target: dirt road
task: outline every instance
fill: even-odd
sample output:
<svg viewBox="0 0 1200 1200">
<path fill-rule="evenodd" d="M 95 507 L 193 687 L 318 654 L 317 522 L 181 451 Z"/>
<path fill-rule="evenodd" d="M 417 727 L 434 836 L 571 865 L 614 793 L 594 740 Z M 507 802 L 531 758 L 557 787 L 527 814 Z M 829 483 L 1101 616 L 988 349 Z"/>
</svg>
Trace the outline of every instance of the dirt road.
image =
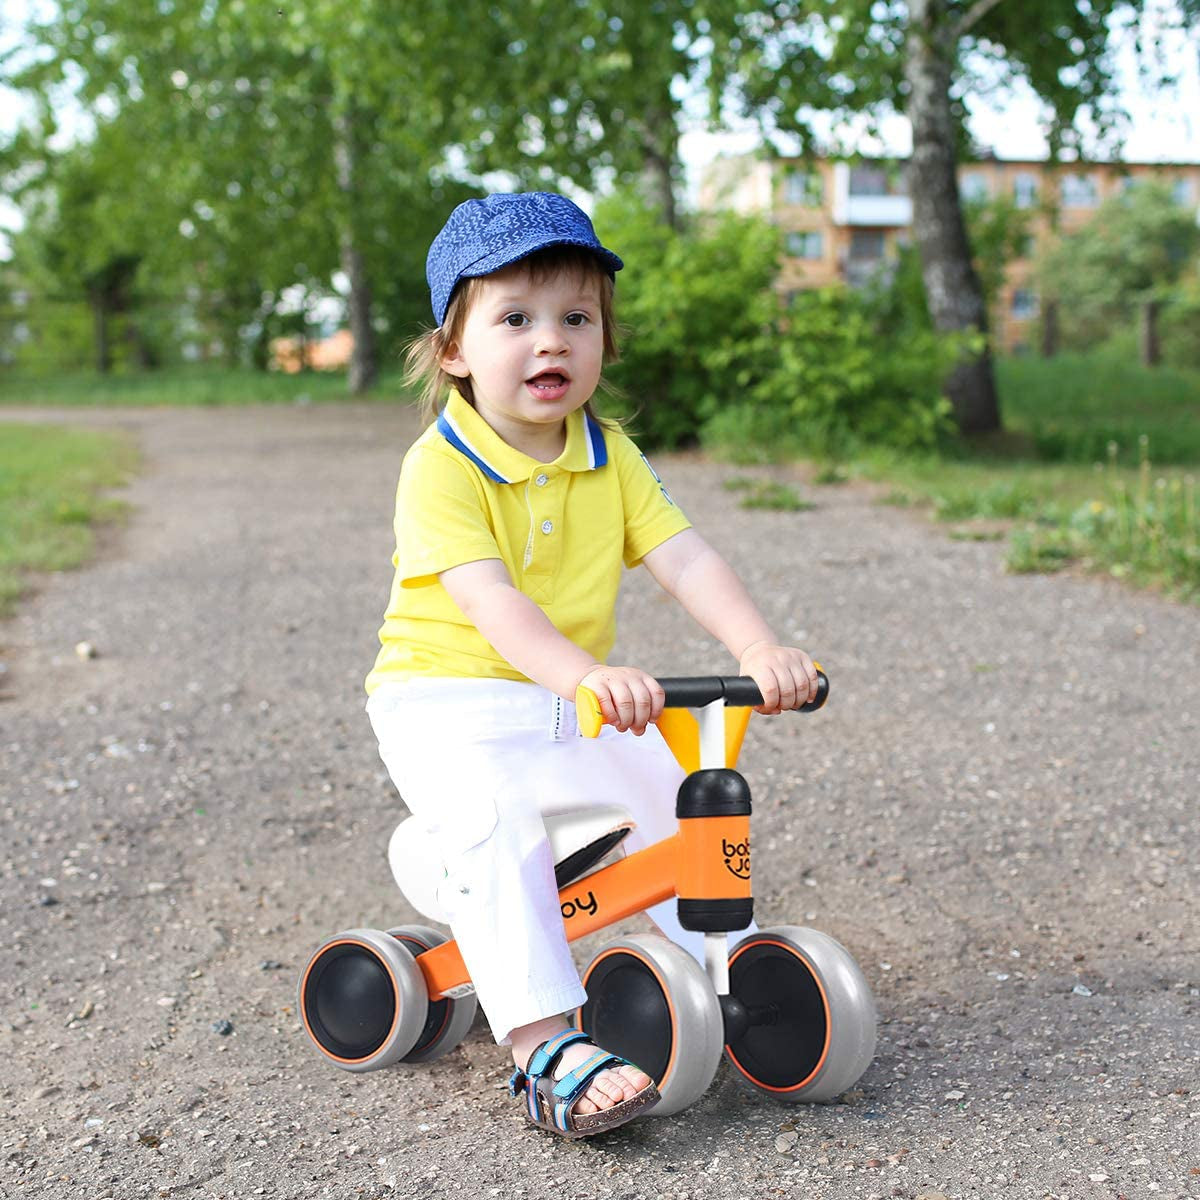
<svg viewBox="0 0 1200 1200">
<path fill-rule="evenodd" d="M 834 699 L 819 716 L 755 721 L 742 760 L 755 794 L 756 888 L 759 921 L 816 925 L 851 948 L 876 992 L 882 1021 L 877 1058 L 859 1085 L 834 1106 L 785 1108 L 743 1090 L 726 1070 L 692 1111 L 573 1144 L 529 1131 L 503 1088 L 510 1064 L 478 1022 L 462 1048 L 435 1065 L 351 1077 L 328 1068 L 300 1035 L 294 1009 L 295 976 L 313 947 L 338 929 L 413 920 L 388 877 L 383 846 L 401 811 L 376 756 L 360 692 L 389 582 L 391 493 L 413 418 L 391 407 L 1 414 L 128 430 L 144 449 L 145 471 L 127 491 L 133 517 L 89 568 L 50 579 L 0 631 L 0 799 L 4 836 L 0 918 L 0 1194 L 10 1197 L 447 1197 L 1011 1197 L 1134 1198 L 1200 1196 L 1200 828 L 1200 612 L 1093 579 L 1006 576 L 997 544 L 960 542 L 854 487 L 815 489 L 810 513 L 745 512 L 720 484 L 737 470 L 683 456 L 656 461 L 682 507 L 742 572 L 780 632 L 811 650 L 830 672 Z M 636 574 L 624 593 L 618 657 L 669 675 L 730 669 L 724 654 Z M 77 658 L 78 641 L 93 642 L 98 658 Z"/>
</svg>

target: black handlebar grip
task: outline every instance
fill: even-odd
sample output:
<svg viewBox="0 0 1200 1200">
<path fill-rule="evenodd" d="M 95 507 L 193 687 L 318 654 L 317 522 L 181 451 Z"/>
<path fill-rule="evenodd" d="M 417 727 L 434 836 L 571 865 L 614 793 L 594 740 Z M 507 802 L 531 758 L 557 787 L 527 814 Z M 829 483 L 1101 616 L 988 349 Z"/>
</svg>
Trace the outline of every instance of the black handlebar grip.
<svg viewBox="0 0 1200 1200">
<path fill-rule="evenodd" d="M 817 695 L 811 700 L 796 711 L 805 713 L 813 712 L 823 707 L 829 697 L 829 680 L 825 673 L 818 668 L 817 672 L 818 678 Z"/>
<path fill-rule="evenodd" d="M 658 681 L 663 688 L 666 696 L 665 707 L 699 708 L 723 698 L 726 705 L 733 707 L 756 707 L 763 703 L 762 695 L 754 680 L 748 677 L 685 677 L 681 678 L 663 678 Z M 818 669 L 818 695 L 796 711 L 813 712 L 825 705 L 829 692 L 829 681 L 824 672 Z"/>
</svg>

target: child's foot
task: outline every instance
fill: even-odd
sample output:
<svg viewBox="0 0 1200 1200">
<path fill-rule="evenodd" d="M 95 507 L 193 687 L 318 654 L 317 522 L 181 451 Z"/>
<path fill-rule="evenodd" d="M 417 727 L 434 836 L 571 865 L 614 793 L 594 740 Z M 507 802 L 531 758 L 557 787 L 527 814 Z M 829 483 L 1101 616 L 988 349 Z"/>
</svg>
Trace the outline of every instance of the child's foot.
<svg viewBox="0 0 1200 1200">
<path fill-rule="evenodd" d="M 582 1032 L 555 1021 L 553 1028 L 539 1022 L 541 1039 L 530 1048 L 526 1034 L 537 1027 L 529 1026 L 513 1033 L 513 1056 L 518 1068 L 509 1084 L 513 1095 L 525 1090 L 529 1120 L 538 1125 L 570 1137 L 586 1136 L 624 1123 L 657 1103 L 660 1096 L 651 1078 L 640 1068 L 595 1046 Z"/>
<path fill-rule="evenodd" d="M 581 1115 L 599 1112 L 623 1101 L 631 1099 L 651 1083 L 650 1077 L 634 1064 L 625 1064 L 602 1071 L 590 1083 L 588 1088 L 572 1107 L 572 1111 Z M 566 1047 L 552 1074 L 557 1081 L 596 1054 L 601 1048 L 590 1042 L 579 1042 Z"/>
</svg>

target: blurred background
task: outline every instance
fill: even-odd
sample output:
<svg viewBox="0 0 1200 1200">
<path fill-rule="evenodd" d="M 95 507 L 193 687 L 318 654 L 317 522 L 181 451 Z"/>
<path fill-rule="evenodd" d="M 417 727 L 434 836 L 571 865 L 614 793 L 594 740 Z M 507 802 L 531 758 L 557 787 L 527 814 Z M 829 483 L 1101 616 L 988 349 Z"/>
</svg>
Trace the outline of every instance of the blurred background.
<svg viewBox="0 0 1200 1200">
<path fill-rule="evenodd" d="M 423 257 L 453 205 L 489 190 L 554 189 L 576 197 L 628 264 L 617 289 L 624 357 L 611 373 L 643 444 L 703 447 L 747 462 L 812 461 L 825 482 L 860 474 L 886 481 L 892 502 L 928 504 L 941 517 L 1011 541 L 1010 566 L 1039 570 L 1080 561 L 1193 596 L 1200 588 L 1194 471 L 1200 442 L 1200 0 L 472 0 L 451 4 L 341 0 L 5 0 L 0 38 L 0 404 L 195 404 L 404 399 L 398 373 L 404 342 L 430 320 Z"/>
</svg>

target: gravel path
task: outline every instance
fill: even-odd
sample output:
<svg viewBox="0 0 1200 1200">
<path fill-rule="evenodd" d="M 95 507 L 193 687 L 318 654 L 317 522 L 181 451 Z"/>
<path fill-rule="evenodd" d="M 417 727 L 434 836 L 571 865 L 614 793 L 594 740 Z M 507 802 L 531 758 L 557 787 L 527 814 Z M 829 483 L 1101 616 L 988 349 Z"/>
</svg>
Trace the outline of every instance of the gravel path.
<svg viewBox="0 0 1200 1200">
<path fill-rule="evenodd" d="M 1179 1197 L 1200 1195 L 1200 922 L 1197 917 L 1200 612 L 1098 580 L 1006 576 L 998 545 L 954 541 L 913 515 L 877 506 L 860 487 L 818 488 L 810 513 L 746 512 L 720 483 L 737 471 L 682 455 L 656 463 L 692 519 L 743 573 L 778 628 L 814 652 L 832 676 L 835 700 L 819 716 L 755 722 L 742 761 L 756 795 L 756 889 L 761 922 L 813 923 L 849 946 L 876 992 L 882 1020 L 877 1058 L 859 1085 L 834 1106 L 783 1108 L 742 1089 L 725 1069 L 691 1112 L 573 1144 L 529 1131 L 502 1088 L 510 1065 L 479 1022 L 459 1051 L 433 1065 L 351 1077 L 328 1068 L 300 1035 L 293 1005 L 296 974 L 313 948 L 336 929 L 413 920 L 390 880 L 382 851 L 400 810 L 376 756 L 360 693 L 389 581 L 391 495 L 401 453 L 416 430 L 408 412 L 365 406 L 213 411 L 4 413 L 4 417 L 128 429 L 144 448 L 145 472 L 127 489 L 133 517 L 89 568 L 49 580 L 0 631 L 0 797 L 4 834 L 0 935 L 7 965 L 0 987 L 0 1195 L 7 1197 L 575 1197 Z M 667 675 L 729 669 L 725 656 L 635 574 L 623 595 L 620 656 Z M 99 657 L 81 661 L 73 646 L 90 640 Z"/>
</svg>

